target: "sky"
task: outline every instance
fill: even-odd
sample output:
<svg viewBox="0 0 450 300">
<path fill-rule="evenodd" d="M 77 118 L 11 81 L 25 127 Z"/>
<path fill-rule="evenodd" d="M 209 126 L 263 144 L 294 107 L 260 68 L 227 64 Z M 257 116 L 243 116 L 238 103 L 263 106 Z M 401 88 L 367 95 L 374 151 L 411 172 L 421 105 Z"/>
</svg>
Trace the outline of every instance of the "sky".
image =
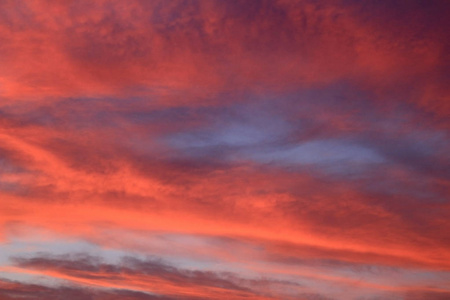
<svg viewBox="0 0 450 300">
<path fill-rule="evenodd" d="M 232 0 L 228 1 L 210 0 L 75 0 L 0 0 L 0 299 L 55 300 L 252 300 L 450 300 L 450 32 L 450 2 L 445 0 L 319 0 Z"/>
</svg>

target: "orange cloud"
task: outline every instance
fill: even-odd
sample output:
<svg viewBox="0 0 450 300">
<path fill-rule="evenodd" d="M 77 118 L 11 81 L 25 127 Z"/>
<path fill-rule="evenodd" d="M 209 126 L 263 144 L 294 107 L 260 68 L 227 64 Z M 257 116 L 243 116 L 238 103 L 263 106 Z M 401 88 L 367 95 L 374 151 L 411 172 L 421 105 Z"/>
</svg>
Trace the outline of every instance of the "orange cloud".
<svg viewBox="0 0 450 300">
<path fill-rule="evenodd" d="M 447 273 L 450 267 L 449 179 L 448 64 L 448 3 L 357 3 L 353 1 L 205 1 L 61 1 L 32 0 L 24 3 L 8 0 L 0 2 L 0 237 L 4 244 L 32 232 L 30 227 L 43 228 L 62 238 L 86 240 L 101 246 L 127 251 L 167 253 L 194 258 L 203 257 L 267 274 L 293 275 L 292 265 L 331 262 L 358 267 L 368 265 Z M 124 288 L 126 280 L 134 284 L 129 289 L 145 291 L 163 286 L 172 296 L 194 294 L 203 299 L 224 292 L 223 298 L 257 297 L 250 292 L 224 291 L 215 287 L 198 285 L 179 287 L 169 280 L 129 274 L 117 282 L 112 277 L 106 281 L 89 272 L 74 276 L 52 270 L 50 276 L 113 288 Z M 155 240 L 146 244 L 133 239 L 157 233 L 196 237 L 207 244 L 199 248 L 186 242 L 186 251 Z M 309 278 L 358 286 L 351 277 L 326 274 L 323 269 L 313 267 L 295 271 Z M 369 280 L 360 284 L 362 288 L 405 292 L 396 283 L 391 286 Z M 418 286 L 411 298 L 443 292 Z M 13 290 L 15 283 L 6 283 L 5 291 Z M 61 292 L 44 288 L 47 293 Z"/>
<path fill-rule="evenodd" d="M 439 75 L 441 62 L 446 48 L 441 41 L 443 32 L 432 30 L 439 25 L 431 23 L 429 27 L 419 28 L 419 36 L 405 26 L 393 31 L 385 28 L 379 19 L 363 19 L 360 5 L 346 5 L 336 2 L 321 5 L 307 1 L 294 3 L 288 1 L 264 2 L 258 4 L 213 2 L 188 5 L 183 2 L 174 2 L 171 6 L 161 2 L 144 3 L 140 1 L 118 2 L 62 2 L 56 5 L 45 1 L 32 1 L 20 6 L 6 0 L 3 4 L 4 17 L 0 27 L 4 42 L 1 50 L 4 58 L 0 78 L 2 94 L 5 99 L 55 99 L 59 97 L 144 96 L 160 99 L 164 103 L 203 103 L 213 101 L 218 93 L 240 90 L 282 91 L 311 85 L 318 86 L 339 80 L 354 80 L 357 84 L 389 94 L 395 87 L 423 81 L 414 87 L 420 91 L 411 100 L 437 114 L 445 105 L 448 94 L 441 85 L 432 84 L 427 78 Z M 440 91 L 436 98 L 433 91 Z"/>
</svg>

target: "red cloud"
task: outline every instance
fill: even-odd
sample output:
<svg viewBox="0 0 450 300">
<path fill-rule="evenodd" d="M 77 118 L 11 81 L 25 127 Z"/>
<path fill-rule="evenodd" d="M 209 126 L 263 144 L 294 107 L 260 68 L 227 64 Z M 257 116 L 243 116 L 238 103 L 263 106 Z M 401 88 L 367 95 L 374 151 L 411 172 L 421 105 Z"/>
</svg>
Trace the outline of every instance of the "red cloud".
<svg viewBox="0 0 450 300">
<path fill-rule="evenodd" d="M 2 95 L 8 99 L 41 99 L 63 97 L 136 96 L 143 95 L 161 99 L 165 103 L 189 103 L 210 101 L 218 93 L 240 90 L 284 91 L 305 86 L 318 86 L 340 80 L 351 80 L 366 88 L 390 94 L 403 87 L 414 85 L 415 95 L 409 100 L 437 114 L 443 109 L 447 112 L 448 92 L 442 79 L 441 63 L 446 53 L 445 32 L 434 30 L 442 25 L 416 10 L 406 11 L 400 20 L 391 19 L 387 28 L 383 18 L 371 17 L 364 19 L 365 11 L 357 5 L 351 6 L 335 2 L 322 5 L 307 1 L 295 3 L 283 1 L 250 3 L 200 2 L 191 5 L 175 1 L 170 5 L 160 2 L 129 1 L 125 4 L 117 1 L 88 1 L 52 3 L 45 1 L 28 2 L 20 5 L 7 1 L 2 4 L 4 13 L 0 27 L 3 39 L 0 79 Z M 396 26 L 417 15 L 428 25 L 413 30 L 407 26 Z"/>
<path fill-rule="evenodd" d="M 5 242 L 28 231 L 30 227 L 43 228 L 66 237 L 91 241 L 106 247 L 146 252 L 129 238 L 128 232 L 177 234 L 236 241 L 238 252 L 229 251 L 232 246 L 191 249 L 190 256 L 208 256 L 223 262 L 237 262 L 262 272 L 292 275 L 291 263 L 331 260 L 357 266 L 372 264 L 383 266 L 449 271 L 450 267 L 449 157 L 448 45 L 448 4 L 438 1 L 423 6 L 415 2 L 357 3 L 350 1 L 155 1 L 29 1 L 21 3 L 10 0 L 0 2 L 0 237 Z M 154 280 L 172 295 L 191 294 L 212 299 L 217 290 L 200 282 L 179 288 L 170 280 L 129 274 L 118 283 L 85 270 L 68 278 L 67 270 L 50 270 L 52 276 L 108 287 L 123 287 L 126 280 L 134 283 L 133 289 L 148 289 L 147 280 Z M 319 272 L 302 272 L 306 277 L 380 290 L 405 290 L 367 282 L 356 284 L 350 279 L 323 275 Z M 6 297 L 27 296 L 30 288 L 59 296 L 59 290 L 3 282 L 1 290 Z M 226 299 L 262 296 L 255 291 L 221 291 Z M 423 295 L 439 296 L 442 291 L 424 291 L 422 286 L 408 294 L 414 299 Z M 104 229 L 114 232 L 120 243 L 101 236 Z M 10 290 L 25 288 L 25 293 L 14 294 Z M 105 300 L 117 297 L 106 293 Z M 311 141 L 316 146 L 304 149 Z"/>
</svg>

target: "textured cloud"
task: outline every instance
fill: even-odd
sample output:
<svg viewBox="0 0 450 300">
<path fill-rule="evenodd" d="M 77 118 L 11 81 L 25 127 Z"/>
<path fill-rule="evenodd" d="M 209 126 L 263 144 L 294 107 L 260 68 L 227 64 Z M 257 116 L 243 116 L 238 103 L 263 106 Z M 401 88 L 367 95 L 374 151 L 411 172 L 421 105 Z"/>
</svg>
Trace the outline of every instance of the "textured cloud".
<svg viewBox="0 0 450 300">
<path fill-rule="evenodd" d="M 89 300 L 93 299 L 98 300 L 113 300 L 117 299 L 138 300 L 170 300 L 175 298 L 154 296 L 139 292 L 123 290 L 114 290 L 104 291 L 86 288 L 81 288 L 72 286 L 52 287 L 34 284 L 29 284 L 5 280 L 0 280 L 0 295 L 4 300 L 23 299 L 37 300 L 46 299 L 57 299 L 80 300 Z M 182 298 L 186 300 L 190 298 Z"/>
<path fill-rule="evenodd" d="M 449 295 L 445 285 L 450 269 L 450 214 L 449 49 L 449 4 L 445 1 L 212 1 L 64 1 L 56 3 L 43 0 L 20 2 L 7 0 L 0 3 L 0 241 L 6 250 L 0 256 L 0 271 L 7 274 L 1 285 L 2 298 L 160 299 L 152 291 L 168 297 L 290 299 L 361 299 L 368 297 L 387 299 L 439 299 Z M 24 280 L 25 273 L 61 279 L 69 285 L 43 284 Z M 99 249 L 129 258 L 118 261 L 101 260 Z M 83 257 L 74 256 L 86 243 L 98 250 Z M 148 254 L 166 261 L 147 260 Z M 20 259 L 10 259 L 18 250 Z"/>
<path fill-rule="evenodd" d="M 258 281 L 239 278 L 232 274 L 216 274 L 212 272 L 181 270 L 160 261 L 152 260 L 144 261 L 129 257 L 123 258 L 119 266 L 102 263 L 97 257 L 83 256 L 74 259 L 66 258 L 37 257 L 29 259 L 18 258 L 14 259 L 19 267 L 38 270 L 50 275 L 78 283 L 103 287 L 127 288 L 176 297 L 189 297 L 195 299 L 208 299 L 213 297 L 219 299 L 245 299 L 251 297 L 255 299 L 274 299 L 261 295 L 265 289 L 267 294 L 271 285 L 280 287 L 284 285 L 296 288 L 297 283 L 281 282 L 273 282 L 262 279 Z M 255 288 L 258 292 L 253 291 Z"/>
<path fill-rule="evenodd" d="M 16 5 L 11 1 L 3 2 L 1 29 L 3 36 L 2 57 L 2 93 L 4 97 L 32 98 L 115 95 L 143 95 L 163 99 L 165 103 L 212 102 L 218 93 L 247 90 L 280 90 L 312 85 L 321 85 L 338 80 L 352 80 L 383 95 L 387 93 L 395 97 L 413 84 L 415 94 L 407 99 L 434 113 L 449 111 L 445 100 L 448 96 L 442 76 L 449 68 L 443 63 L 448 52 L 445 28 L 448 24 L 444 13 L 448 6 L 444 1 L 435 1 L 424 9 L 419 2 L 388 4 L 371 3 L 366 5 L 345 1 L 316 3 L 312 1 L 292 2 L 287 1 L 223 2 L 176 1 L 169 5 L 162 2 L 129 1 L 125 4 L 116 1 L 78 2 L 65 2 L 50 5 L 48 1 L 34 1 Z"/>
<path fill-rule="evenodd" d="M 245 299 L 250 297 L 256 299 L 328 299 L 327 290 L 317 291 L 311 290 L 311 286 L 319 285 L 323 282 L 328 282 L 328 289 L 335 289 L 335 293 L 342 292 L 331 286 L 335 284 L 353 287 L 356 295 L 358 289 L 362 289 L 362 294 L 375 290 L 381 290 L 387 299 L 393 299 L 399 295 L 409 300 L 424 294 L 433 297 L 448 295 L 448 291 L 434 287 L 397 287 L 354 280 L 345 277 L 319 276 L 302 272 L 297 273 L 302 276 L 295 280 L 277 279 L 270 279 L 266 277 L 252 278 L 245 278 L 229 272 L 216 272 L 176 268 L 158 259 L 138 259 L 130 257 L 124 257 L 115 264 L 107 263 L 97 257 L 81 254 L 55 256 L 41 256 L 30 258 L 13 257 L 15 271 L 53 277 L 67 282 L 65 287 L 58 289 L 40 287 L 42 295 L 50 295 L 61 290 L 75 294 L 82 293 L 99 297 L 108 290 L 112 297 L 120 293 L 125 295 L 129 293 L 131 299 L 154 299 L 167 299 L 163 297 L 173 297 L 177 299 Z M 33 288 L 29 285 L 28 289 L 18 287 L 16 293 L 25 292 Z M 308 281 L 314 283 L 308 288 L 304 283 Z"/>
</svg>

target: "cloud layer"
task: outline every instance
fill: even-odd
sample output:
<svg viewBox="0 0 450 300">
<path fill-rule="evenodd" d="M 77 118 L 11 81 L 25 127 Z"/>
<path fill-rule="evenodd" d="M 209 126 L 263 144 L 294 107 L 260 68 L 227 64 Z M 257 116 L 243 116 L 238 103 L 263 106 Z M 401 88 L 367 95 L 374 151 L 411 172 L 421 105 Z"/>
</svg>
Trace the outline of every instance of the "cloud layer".
<svg viewBox="0 0 450 300">
<path fill-rule="evenodd" d="M 449 39 L 448 2 L 442 1 L 208 1 L 35 1 L 1 1 L 0 6 L 0 242 L 4 250 L 0 258 L 0 297 L 7 299 L 365 299 L 445 299 L 450 294 L 450 206 Z"/>
</svg>

